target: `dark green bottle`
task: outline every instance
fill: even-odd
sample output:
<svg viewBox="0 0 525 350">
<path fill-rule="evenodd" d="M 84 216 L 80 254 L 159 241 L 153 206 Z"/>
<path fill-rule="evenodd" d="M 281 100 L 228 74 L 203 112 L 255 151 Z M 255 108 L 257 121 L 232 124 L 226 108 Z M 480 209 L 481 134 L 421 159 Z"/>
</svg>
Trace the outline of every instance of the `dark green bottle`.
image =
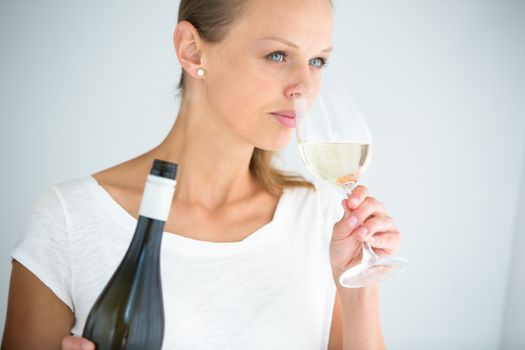
<svg viewBox="0 0 525 350">
<path fill-rule="evenodd" d="M 164 314 L 160 268 L 160 250 L 163 231 L 170 210 L 174 192 L 177 169 L 177 165 L 159 160 L 155 160 L 146 184 L 141 202 L 138 221 L 132 241 L 122 261 L 91 309 L 86 322 L 82 336 L 94 342 L 97 350 L 161 350 L 164 334 Z"/>
</svg>

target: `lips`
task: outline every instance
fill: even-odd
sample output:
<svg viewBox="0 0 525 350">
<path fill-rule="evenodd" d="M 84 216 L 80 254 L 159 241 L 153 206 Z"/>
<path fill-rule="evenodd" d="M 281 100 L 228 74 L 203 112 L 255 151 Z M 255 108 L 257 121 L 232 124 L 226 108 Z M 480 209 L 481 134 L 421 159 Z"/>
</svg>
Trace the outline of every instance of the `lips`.
<svg viewBox="0 0 525 350">
<path fill-rule="evenodd" d="M 280 111 L 271 113 L 276 119 L 278 121 L 283 125 L 288 128 L 294 128 L 296 124 L 295 113 L 294 111 L 287 110 L 285 111 Z"/>
<path fill-rule="evenodd" d="M 296 115 L 294 110 L 284 110 L 280 111 L 273 112 L 270 114 L 277 115 L 278 115 L 289 118 L 295 118 Z"/>
</svg>

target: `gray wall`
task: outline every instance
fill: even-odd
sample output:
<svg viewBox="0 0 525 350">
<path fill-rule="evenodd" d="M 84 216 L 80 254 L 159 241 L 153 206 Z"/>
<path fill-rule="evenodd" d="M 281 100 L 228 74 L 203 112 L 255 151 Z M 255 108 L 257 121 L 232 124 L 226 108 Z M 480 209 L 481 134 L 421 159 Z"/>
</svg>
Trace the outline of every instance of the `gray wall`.
<svg viewBox="0 0 525 350">
<path fill-rule="evenodd" d="M 405 234 L 400 254 L 411 260 L 407 273 L 382 285 L 382 318 L 389 349 L 485 349 L 510 348 L 518 342 L 517 320 L 523 320 L 523 301 L 515 293 L 524 282 L 517 272 L 525 267 L 518 246 L 523 247 L 524 224 L 519 219 L 520 187 L 525 178 L 525 113 L 522 106 L 525 99 L 525 1 L 434 1 L 336 1 L 335 56 L 333 62 L 347 78 L 372 127 L 375 143 L 374 158 L 362 181 L 374 194 L 385 202 Z M 134 156 L 161 141 L 174 120 L 178 105 L 173 97 L 180 70 L 170 39 L 176 22 L 177 1 L 75 1 L 53 0 L 48 2 L 0 0 L 0 153 L 3 169 L 0 175 L 0 213 L 4 228 L 0 240 L 0 314 L 5 315 L 10 267 L 9 253 L 19 239 L 34 200 L 53 182 L 91 173 Z M 284 167 L 304 172 L 293 139 L 278 160 Z"/>
<path fill-rule="evenodd" d="M 502 326 L 502 337 L 501 339 L 502 349 L 525 349 L 525 338 L 524 334 L 525 326 L 525 299 L 522 294 L 525 290 L 525 223 L 525 167 L 522 174 L 524 174 L 521 187 L 521 203 L 519 208 L 512 248 L 511 266 L 509 268 L 509 276 L 505 311 Z"/>
</svg>

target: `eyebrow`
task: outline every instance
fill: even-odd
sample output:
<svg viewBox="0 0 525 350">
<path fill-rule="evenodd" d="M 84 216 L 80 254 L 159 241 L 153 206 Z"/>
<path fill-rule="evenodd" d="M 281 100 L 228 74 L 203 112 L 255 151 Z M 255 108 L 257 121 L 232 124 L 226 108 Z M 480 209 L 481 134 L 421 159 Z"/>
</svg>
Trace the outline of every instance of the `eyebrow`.
<svg viewBox="0 0 525 350">
<path fill-rule="evenodd" d="M 287 45 L 294 48 L 298 49 L 299 47 L 299 46 L 289 41 L 282 38 L 276 37 L 266 37 L 259 40 L 271 40 L 278 41 Z M 320 52 L 328 52 L 332 51 L 333 47 L 332 46 L 330 47 L 325 49 Z"/>
</svg>

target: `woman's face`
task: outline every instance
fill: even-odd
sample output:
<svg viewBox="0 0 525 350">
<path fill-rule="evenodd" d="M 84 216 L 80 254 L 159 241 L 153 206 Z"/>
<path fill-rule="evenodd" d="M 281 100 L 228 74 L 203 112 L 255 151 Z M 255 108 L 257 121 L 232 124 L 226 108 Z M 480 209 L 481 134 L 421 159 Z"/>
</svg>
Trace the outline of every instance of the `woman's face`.
<svg viewBox="0 0 525 350">
<path fill-rule="evenodd" d="M 219 44 L 208 47 L 205 59 L 207 93 L 210 105 L 217 117 L 224 119 L 227 128 L 246 142 L 258 148 L 269 150 L 277 150 L 285 147 L 289 140 L 295 121 L 275 116 L 274 112 L 293 111 L 293 103 L 292 94 L 318 94 L 321 72 L 324 61 L 328 59 L 332 42 L 332 6 L 328 0 L 254 0 L 245 14 L 231 29 L 226 38 Z M 281 121 L 288 121 L 290 125 L 286 125 Z"/>
</svg>

